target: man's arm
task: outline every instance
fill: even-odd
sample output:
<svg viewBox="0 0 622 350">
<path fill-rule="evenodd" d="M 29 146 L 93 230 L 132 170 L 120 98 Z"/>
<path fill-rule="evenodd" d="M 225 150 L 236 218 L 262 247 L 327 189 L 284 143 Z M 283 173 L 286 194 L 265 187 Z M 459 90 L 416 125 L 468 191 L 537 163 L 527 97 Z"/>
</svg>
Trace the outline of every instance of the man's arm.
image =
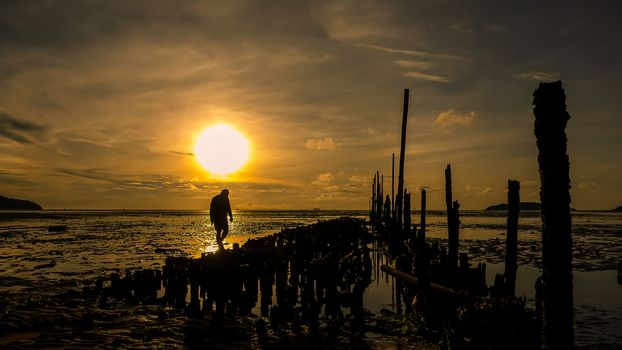
<svg viewBox="0 0 622 350">
<path fill-rule="evenodd" d="M 231 207 L 230 202 L 227 198 L 227 214 L 229 215 L 231 223 L 233 220 L 232 210 Z"/>
</svg>

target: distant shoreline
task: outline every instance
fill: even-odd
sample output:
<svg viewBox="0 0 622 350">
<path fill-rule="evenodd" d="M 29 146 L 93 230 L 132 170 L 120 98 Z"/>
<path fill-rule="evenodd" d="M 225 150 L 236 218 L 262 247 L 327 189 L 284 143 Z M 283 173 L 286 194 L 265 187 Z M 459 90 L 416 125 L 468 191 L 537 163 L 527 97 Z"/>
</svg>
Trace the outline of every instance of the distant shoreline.
<svg viewBox="0 0 622 350">
<path fill-rule="evenodd" d="M 70 208 L 66 209 L 0 209 L 0 213 L 8 213 L 12 212 L 19 213 L 43 213 L 82 212 L 171 212 L 184 212 L 203 211 L 208 212 L 210 208 L 192 209 L 120 209 L 116 208 L 102 209 L 91 209 L 87 208 L 81 209 Z M 323 209 L 319 210 L 309 209 L 233 209 L 234 212 L 305 212 L 317 214 L 329 212 L 348 212 L 369 213 L 369 209 Z M 497 214 L 507 212 L 507 209 L 469 209 L 467 210 L 460 210 L 460 213 L 486 213 Z M 601 209 L 587 209 L 585 210 L 577 209 L 572 211 L 574 213 L 621 213 L 621 210 Z M 445 209 L 428 209 L 426 213 L 435 214 L 445 214 Z M 541 210 L 529 210 L 521 209 L 520 212 L 529 213 L 539 213 Z M 410 213 L 420 213 L 420 210 L 414 209 Z"/>
<path fill-rule="evenodd" d="M 24 210 L 29 211 L 29 210 L 34 211 L 42 210 L 43 208 L 38 204 L 34 202 L 27 200 L 11 198 L 0 196 L 0 210 L 11 210 L 20 211 Z"/>
</svg>

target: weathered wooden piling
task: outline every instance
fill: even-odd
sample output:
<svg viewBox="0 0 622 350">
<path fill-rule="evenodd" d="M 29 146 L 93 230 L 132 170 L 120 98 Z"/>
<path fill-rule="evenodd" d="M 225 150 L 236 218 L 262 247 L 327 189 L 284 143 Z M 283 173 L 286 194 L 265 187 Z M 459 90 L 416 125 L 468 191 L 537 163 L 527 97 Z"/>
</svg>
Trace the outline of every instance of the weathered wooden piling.
<svg viewBox="0 0 622 350">
<path fill-rule="evenodd" d="M 391 216 L 394 220 L 396 215 L 395 212 L 395 200 L 394 187 L 395 183 L 394 179 L 395 167 L 395 153 L 392 153 L 392 157 L 391 178 Z"/>
<path fill-rule="evenodd" d="M 398 185 L 396 203 L 396 219 L 397 229 L 401 231 L 402 225 L 402 208 L 403 202 L 404 178 L 404 165 L 405 155 L 406 135 L 408 114 L 409 96 L 409 89 L 404 89 L 403 113 L 401 135 L 401 140 L 399 166 Z"/>
<path fill-rule="evenodd" d="M 405 188 L 404 193 L 404 230 L 405 234 L 404 237 L 409 237 L 409 235 L 411 228 L 411 194 Z"/>
<path fill-rule="evenodd" d="M 539 153 L 538 158 L 541 187 L 540 193 L 542 224 L 542 245 L 543 271 L 542 280 L 544 287 L 544 318 L 543 322 L 545 347 L 552 349 L 569 349 L 574 348 L 573 312 L 572 239 L 571 234 L 569 161 L 567 153 L 567 140 L 565 128 L 570 117 L 566 110 L 565 95 L 561 81 L 550 83 L 541 83 L 534 92 L 533 111 L 535 118 L 534 132 Z"/>
<path fill-rule="evenodd" d="M 376 176 L 374 173 L 374 177 L 372 183 L 372 192 L 371 190 L 372 195 L 370 203 L 370 222 L 375 223 L 376 208 L 375 210 L 376 203 Z"/>
<path fill-rule="evenodd" d="M 515 295 L 517 264 L 517 237 L 518 227 L 519 209 L 520 197 L 519 193 L 520 189 L 520 185 L 519 181 L 513 180 L 508 180 L 508 210 L 507 225 L 506 246 L 505 267 L 505 271 L 504 275 L 505 279 L 505 290 L 508 295 L 513 296 Z"/>
<path fill-rule="evenodd" d="M 381 195 L 382 193 L 381 199 L 383 202 L 384 196 L 384 176 L 382 173 L 381 178 Z"/>
<path fill-rule="evenodd" d="M 452 187 L 451 166 L 448 164 L 445 171 L 445 193 L 447 213 L 448 237 L 448 258 L 451 268 L 457 268 L 458 264 L 459 240 L 459 220 L 458 213 L 459 205 L 458 201 L 452 201 Z"/>
<path fill-rule="evenodd" d="M 425 189 L 421 189 L 421 202 L 420 223 L 420 227 L 418 233 L 418 240 L 419 246 L 424 246 L 425 242 L 426 219 L 426 191 Z"/>
<path fill-rule="evenodd" d="M 537 346 L 536 349 L 541 349 L 542 345 L 543 327 L 543 288 L 542 277 L 537 277 L 535 284 L 535 326 L 537 334 L 536 335 L 536 342 Z"/>
<path fill-rule="evenodd" d="M 392 223 L 391 208 L 392 203 L 390 198 L 388 194 L 387 193 L 384 204 L 383 217 L 383 221 L 385 225 L 390 226 L 391 226 Z"/>
<path fill-rule="evenodd" d="M 379 171 L 377 171 L 376 174 L 377 183 L 376 192 L 376 217 L 379 223 L 382 219 L 383 198 L 382 187 L 382 180 Z"/>
<path fill-rule="evenodd" d="M 388 274 L 393 276 L 406 283 L 417 286 L 421 284 L 421 279 L 417 277 L 407 273 L 395 268 L 390 267 L 386 265 L 382 265 L 380 269 Z M 437 283 L 432 282 L 427 285 L 433 290 L 433 291 L 448 294 L 456 296 L 460 293 L 451 288 Z M 464 291 L 463 294 L 467 294 Z"/>
</svg>

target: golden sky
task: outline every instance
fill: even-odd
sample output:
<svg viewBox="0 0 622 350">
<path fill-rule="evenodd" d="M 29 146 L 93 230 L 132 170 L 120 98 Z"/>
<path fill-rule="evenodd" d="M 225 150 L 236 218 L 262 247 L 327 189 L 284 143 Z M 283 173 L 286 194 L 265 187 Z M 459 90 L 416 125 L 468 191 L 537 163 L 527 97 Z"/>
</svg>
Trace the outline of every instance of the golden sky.
<svg viewBox="0 0 622 350">
<path fill-rule="evenodd" d="M 385 174 L 385 190 L 390 186 L 391 153 L 398 154 L 403 88 L 412 89 L 406 164 L 406 187 L 412 191 L 428 188 L 430 209 L 443 209 L 444 165 L 452 163 L 455 195 L 465 209 L 480 209 L 506 200 L 507 179 L 521 180 L 521 200 L 538 201 L 537 151 L 533 131 L 532 94 L 539 81 L 563 80 L 571 119 L 568 125 L 573 207 L 580 209 L 609 209 L 622 204 L 621 105 L 618 89 L 622 58 L 619 2 L 461 1 L 123 1 L 3 1 L 0 16 L 0 195 L 33 200 L 48 208 L 206 208 L 211 197 L 227 186 L 234 208 L 293 209 L 367 209 L 372 174 L 378 169 Z M 192 153 L 198 136 L 205 127 L 225 122 L 246 135 L 251 145 L 251 161 L 240 171 L 229 177 L 215 177 L 201 169 Z"/>
</svg>

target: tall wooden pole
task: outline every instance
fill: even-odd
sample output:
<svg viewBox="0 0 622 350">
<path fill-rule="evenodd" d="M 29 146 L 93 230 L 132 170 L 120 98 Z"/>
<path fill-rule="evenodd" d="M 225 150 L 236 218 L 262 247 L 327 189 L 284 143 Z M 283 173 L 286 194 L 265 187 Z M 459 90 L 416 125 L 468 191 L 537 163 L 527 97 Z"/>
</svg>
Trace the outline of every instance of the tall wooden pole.
<svg viewBox="0 0 622 350">
<path fill-rule="evenodd" d="M 374 177 L 372 185 L 372 194 L 371 203 L 372 201 L 371 208 L 371 214 L 370 212 L 371 221 L 375 223 L 376 215 L 376 202 L 377 204 L 376 197 L 376 174 L 374 174 Z"/>
<path fill-rule="evenodd" d="M 544 317 L 543 324 L 545 349 L 574 349 L 573 307 L 572 242 L 571 232 L 569 159 L 567 153 L 567 140 L 565 128 L 570 117 L 566 110 L 565 95 L 561 81 L 552 83 L 541 83 L 534 93 L 534 110 L 535 122 L 534 131 L 539 152 L 538 158 L 541 187 L 540 194 L 542 222 L 543 300 Z"/>
<path fill-rule="evenodd" d="M 520 185 L 519 181 L 513 180 L 508 180 L 508 210 L 507 225 L 506 246 L 505 267 L 505 271 L 504 275 L 505 279 L 505 288 L 508 295 L 515 296 L 517 264 L 517 237 L 518 227 L 519 209 L 520 197 L 519 193 L 520 189 Z"/>
<path fill-rule="evenodd" d="M 395 153 L 392 153 L 392 157 L 391 178 L 391 203 L 392 205 L 391 210 L 391 214 L 394 221 L 395 219 L 395 199 L 394 188 L 395 182 L 394 182 L 395 162 Z"/>
<path fill-rule="evenodd" d="M 446 204 L 447 214 L 448 226 L 451 216 L 452 200 L 452 192 L 451 171 L 451 167 L 449 164 L 446 166 L 445 173 L 445 198 Z"/>
<path fill-rule="evenodd" d="M 448 164 L 445 171 L 446 200 L 448 235 L 448 257 L 451 268 L 457 268 L 458 264 L 459 240 L 459 226 L 458 211 L 459 205 L 457 201 L 452 201 L 452 185 L 451 168 Z"/>
<path fill-rule="evenodd" d="M 384 175 L 381 175 L 381 181 L 379 201 L 379 209 L 380 221 L 383 222 L 383 218 L 384 200 Z"/>
<path fill-rule="evenodd" d="M 411 196 L 409 192 L 405 189 L 404 192 L 404 227 L 405 237 L 409 237 L 411 226 Z"/>
<path fill-rule="evenodd" d="M 404 186 L 404 169 L 405 151 L 406 139 L 407 121 L 408 115 L 409 93 L 409 89 L 404 89 L 403 109 L 403 113 L 401 135 L 401 142 L 400 151 L 399 166 L 398 185 L 396 203 L 396 220 L 398 229 L 401 230 L 402 226 L 402 205 Z"/>
<path fill-rule="evenodd" d="M 422 244 L 426 243 L 425 242 L 426 218 L 426 191 L 425 189 L 421 189 L 421 205 L 420 228 L 419 230 L 418 241 Z"/>
<path fill-rule="evenodd" d="M 382 215 L 383 201 L 381 189 L 381 178 L 378 170 L 376 173 L 377 182 L 376 193 L 376 217 L 378 221 L 378 222 L 382 222 Z"/>
</svg>

